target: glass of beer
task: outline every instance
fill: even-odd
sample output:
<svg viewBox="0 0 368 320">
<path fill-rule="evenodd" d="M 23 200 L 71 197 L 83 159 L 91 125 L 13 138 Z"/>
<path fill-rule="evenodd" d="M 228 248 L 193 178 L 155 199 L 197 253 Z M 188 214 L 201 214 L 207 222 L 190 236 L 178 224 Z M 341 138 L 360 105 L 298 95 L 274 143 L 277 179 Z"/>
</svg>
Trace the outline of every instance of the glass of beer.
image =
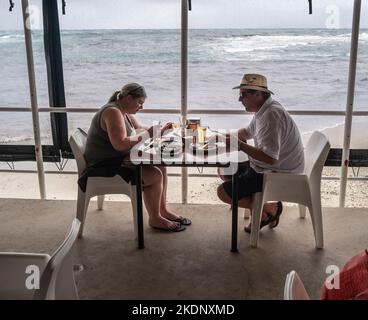
<svg viewBox="0 0 368 320">
<path fill-rule="evenodd" d="M 198 126 L 197 123 L 189 123 L 187 126 L 187 128 L 192 130 L 194 133 L 195 129 L 196 131 Z"/>
<path fill-rule="evenodd" d="M 198 130 L 198 143 L 200 144 L 204 144 L 206 141 L 206 135 L 207 127 L 199 126 L 197 130 Z"/>
</svg>

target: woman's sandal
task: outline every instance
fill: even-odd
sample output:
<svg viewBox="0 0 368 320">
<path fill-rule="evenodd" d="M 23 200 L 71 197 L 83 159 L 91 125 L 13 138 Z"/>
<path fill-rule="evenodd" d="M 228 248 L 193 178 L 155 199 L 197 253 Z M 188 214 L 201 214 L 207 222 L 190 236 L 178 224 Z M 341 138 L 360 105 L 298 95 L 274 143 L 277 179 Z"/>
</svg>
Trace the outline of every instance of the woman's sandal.
<svg viewBox="0 0 368 320">
<path fill-rule="evenodd" d="M 283 209 L 282 202 L 278 201 L 280 202 L 277 202 L 277 210 L 275 215 L 273 215 L 270 213 L 265 212 L 267 216 L 266 219 L 262 220 L 260 226 L 260 228 L 261 230 L 264 226 L 269 225 L 269 228 L 273 229 L 274 228 L 278 225 L 280 216 L 282 212 Z M 244 227 L 244 230 L 245 232 L 250 234 L 251 232 L 251 222 L 249 225 Z"/>
<path fill-rule="evenodd" d="M 180 216 L 176 219 L 174 220 L 168 219 L 171 221 L 177 222 L 181 224 L 181 225 L 188 226 L 192 224 L 192 221 L 190 219 Z"/>
<path fill-rule="evenodd" d="M 167 228 L 155 227 L 151 227 L 154 229 L 167 232 L 180 232 L 185 230 L 187 228 L 181 224 L 179 223 L 178 222 L 174 228 Z"/>
</svg>

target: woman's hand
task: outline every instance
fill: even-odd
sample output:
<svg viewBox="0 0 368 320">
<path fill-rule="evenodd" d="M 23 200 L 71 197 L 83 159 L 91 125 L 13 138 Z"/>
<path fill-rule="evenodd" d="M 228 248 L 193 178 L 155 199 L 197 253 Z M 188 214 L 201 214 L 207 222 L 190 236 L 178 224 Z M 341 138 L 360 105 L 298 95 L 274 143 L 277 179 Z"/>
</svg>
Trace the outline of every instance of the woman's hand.
<svg viewBox="0 0 368 320">
<path fill-rule="evenodd" d="M 156 136 L 157 137 L 160 133 L 161 135 L 161 128 L 160 124 L 159 124 L 151 126 L 147 130 L 148 132 L 150 137 Z"/>
<path fill-rule="evenodd" d="M 165 132 L 172 129 L 173 128 L 173 124 L 172 122 L 168 122 L 170 123 L 166 123 L 164 126 L 160 127 L 162 126 L 159 124 L 152 126 L 147 130 L 151 138 L 152 137 L 155 135 L 157 136 L 158 135 L 162 136 Z"/>
<path fill-rule="evenodd" d="M 154 127 L 156 126 L 152 126 L 148 128 L 147 131 L 148 132 L 150 137 L 154 136 L 153 135 Z"/>
<path fill-rule="evenodd" d="M 169 122 L 165 124 L 161 129 L 161 135 L 167 131 L 173 129 L 173 123 L 171 122 Z"/>
</svg>

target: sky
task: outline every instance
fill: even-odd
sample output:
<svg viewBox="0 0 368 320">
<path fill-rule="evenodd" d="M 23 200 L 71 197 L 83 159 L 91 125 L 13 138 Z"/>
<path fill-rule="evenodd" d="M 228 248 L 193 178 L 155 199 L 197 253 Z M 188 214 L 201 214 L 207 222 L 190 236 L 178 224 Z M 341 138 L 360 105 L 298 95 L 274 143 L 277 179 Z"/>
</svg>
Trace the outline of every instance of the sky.
<svg viewBox="0 0 368 320">
<path fill-rule="evenodd" d="M 308 15 L 308 0 L 192 0 L 192 9 L 189 13 L 189 28 L 338 28 L 351 28 L 353 4 L 355 0 L 313 0 L 313 15 Z M 62 29 L 146 29 L 169 28 L 181 28 L 181 0 L 66 0 L 66 15 L 60 15 L 60 24 Z M 12 13 L 9 12 L 9 1 L 2 0 L 0 4 L 0 30 L 22 29 L 21 0 L 14 0 L 15 6 Z M 32 25 L 34 29 L 42 28 L 42 0 L 28 0 L 32 6 Z M 368 28 L 368 1 L 362 0 L 361 28 Z M 58 3 L 61 12 L 61 0 Z"/>
</svg>

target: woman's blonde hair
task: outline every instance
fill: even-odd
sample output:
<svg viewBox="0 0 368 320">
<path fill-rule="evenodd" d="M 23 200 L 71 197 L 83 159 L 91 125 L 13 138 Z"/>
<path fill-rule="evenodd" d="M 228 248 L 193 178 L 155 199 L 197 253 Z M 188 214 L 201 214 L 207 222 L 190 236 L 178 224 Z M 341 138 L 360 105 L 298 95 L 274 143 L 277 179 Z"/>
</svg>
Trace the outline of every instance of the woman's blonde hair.
<svg viewBox="0 0 368 320">
<path fill-rule="evenodd" d="M 109 99 L 108 102 L 114 102 L 120 99 L 129 95 L 130 95 L 134 98 L 140 98 L 142 97 L 146 98 L 147 96 L 145 89 L 145 88 L 137 83 L 131 83 L 124 85 L 120 91 L 115 91 Z"/>
</svg>

